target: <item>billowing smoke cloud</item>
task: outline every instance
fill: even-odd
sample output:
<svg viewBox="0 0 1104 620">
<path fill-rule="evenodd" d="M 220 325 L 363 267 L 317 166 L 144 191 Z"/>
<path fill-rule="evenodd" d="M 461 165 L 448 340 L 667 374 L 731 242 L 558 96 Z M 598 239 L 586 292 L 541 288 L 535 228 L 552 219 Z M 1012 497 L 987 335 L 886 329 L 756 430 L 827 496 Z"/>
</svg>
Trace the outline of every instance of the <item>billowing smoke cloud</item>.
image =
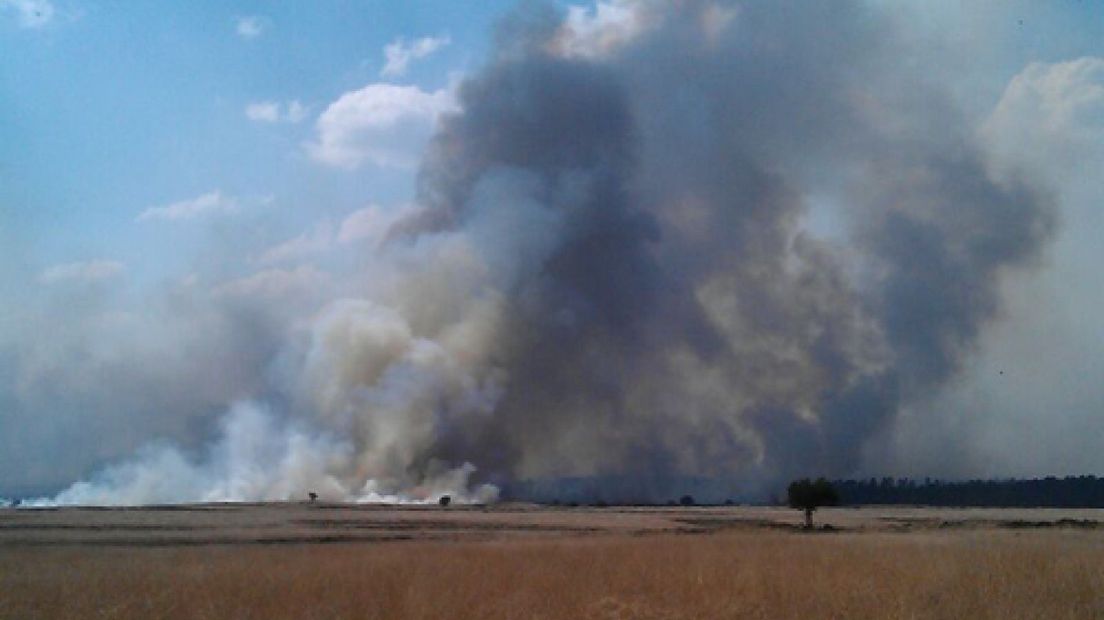
<svg viewBox="0 0 1104 620">
<path fill-rule="evenodd" d="M 418 206 L 396 218 L 364 269 L 329 283 L 325 297 L 296 316 L 271 318 L 260 348 L 213 445 L 188 452 L 161 445 L 63 492 L 56 501 L 104 503 L 300 497 L 310 489 L 340 499 L 432 498 L 443 493 L 485 501 L 500 486 L 527 479 L 587 475 L 618 482 L 601 493 L 611 499 L 668 499 L 684 477 L 725 478 L 746 494 L 766 492 L 794 474 L 849 475 L 859 467 L 867 444 L 903 409 L 926 401 L 962 370 L 986 325 L 1001 313 L 1000 281 L 1008 271 L 1030 265 L 1056 226 L 1047 193 L 1011 172 L 995 173 L 971 126 L 928 79 L 921 58 L 876 10 L 859 4 L 687 2 L 613 2 L 594 15 L 527 8 L 504 22 L 488 66 L 459 87 L 460 111 L 445 118 L 420 168 Z"/>
<path fill-rule="evenodd" d="M 653 30 L 599 54 L 558 54 L 576 33 L 546 15 L 525 16 L 512 23 L 494 63 L 460 90 L 463 114 L 446 123 L 423 170 L 422 212 L 407 220 L 407 236 L 471 227 L 490 194 L 499 202 L 507 183 L 517 205 L 535 204 L 559 225 L 545 228 L 544 255 L 506 285 L 506 321 L 496 330 L 508 386 L 481 435 L 439 436 L 437 453 L 494 455 L 488 465 L 514 476 L 618 474 L 662 483 L 672 473 L 744 477 L 749 482 L 779 480 L 798 473 L 848 474 L 857 467 L 865 441 L 904 405 L 924 397 L 955 375 L 999 305 L 997 283 L 1004 270 L 1030 262 L 1054 227 L 1046 197 L 1014 177 L 995 180 L 969 130 L 939 93 L 924 85 L 924 75 L 892 61 L 909 53 L 895 46 L 891 26 L 863 7 L 742 6 L 702 3 L 637 3 L 635 23 L 653 24 Z M 815 199 L 839 205 L 833 214 L 854 232 L 846 246 L 818 239 L 803 225 Z"/>
</svg>

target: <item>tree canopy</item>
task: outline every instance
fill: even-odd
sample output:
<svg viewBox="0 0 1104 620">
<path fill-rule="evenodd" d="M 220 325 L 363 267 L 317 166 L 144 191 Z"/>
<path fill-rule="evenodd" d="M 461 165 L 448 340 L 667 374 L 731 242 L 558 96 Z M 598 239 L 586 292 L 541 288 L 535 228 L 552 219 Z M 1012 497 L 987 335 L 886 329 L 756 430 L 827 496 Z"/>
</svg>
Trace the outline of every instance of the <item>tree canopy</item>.
<svg viewBox="0 0 1104 620">
<path fill-rule="evenodd" d="M 829 481 L 822 477 L 814 481 L 806 478 L 791 482 L 787 489 L 788 504 L 792 508 L 804 510 L 806 519 L 806 527 L 812 528 L 812 513 L 821 506 L 832 506 L 838 504 L 839 496 L 836 490 Z"/>
</svg>

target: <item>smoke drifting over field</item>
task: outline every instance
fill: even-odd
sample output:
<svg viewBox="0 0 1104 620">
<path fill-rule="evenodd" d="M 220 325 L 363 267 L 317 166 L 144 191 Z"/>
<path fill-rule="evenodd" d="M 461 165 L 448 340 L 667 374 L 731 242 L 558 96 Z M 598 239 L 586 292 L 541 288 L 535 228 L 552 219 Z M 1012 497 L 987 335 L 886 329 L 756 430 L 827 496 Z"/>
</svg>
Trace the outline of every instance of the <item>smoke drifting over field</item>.
<svg viewBox="0 0 1104 620">
<path fill-rule="evenodd" d="M 878 10 L 856 4 L 686 2 L 613 3 L 606 18 L 527 7 L 502 22 L 488 65 L 458 86 L 459 112 L 445 115 L 420 167 L 417 205 L 386 221 L 368 267 L 349 274 L 291 273 L 279 286 L 304 286 L 303 309 L 221 304 L 202 311 L 207 320 L 252 326 L 232 342 L 210 342 L 236 373 L 170 373 L 149 383 L 223 380 L 204 395 L 202 407 L 229 406 L 215 441 L 200 450 L 157 445 L 61 493 L 57 502 L 125 503 L 302 497 L 310 489 L 330 498 L 490 499 L 512 480 L 566 476 L 608 477 L 624 488 L 607 490 L 609 499 L 668 499 L 683 477 L 726 478 L 745 493 L 763 492 L 796 475 L 850 475 L 860 466 L 868 440 L 891 425 L 897 413 L 937 391 L 960 372 L 986 324 L 1000 313 L 999 279 L 1009 270 L 1030 266 L 1056 226 L 1045 191 L 1012 173 L 997 175 L 971 128 L 928 78 L 923 51 L 911 48 Z"/>
</svg>

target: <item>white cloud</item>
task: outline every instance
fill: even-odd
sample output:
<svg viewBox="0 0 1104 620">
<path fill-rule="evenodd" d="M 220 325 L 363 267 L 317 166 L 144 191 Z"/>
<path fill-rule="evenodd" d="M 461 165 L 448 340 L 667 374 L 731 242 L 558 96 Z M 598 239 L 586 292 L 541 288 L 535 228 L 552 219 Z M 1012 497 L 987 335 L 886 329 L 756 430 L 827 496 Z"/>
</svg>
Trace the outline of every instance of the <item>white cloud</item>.
<svg viewBox="0 0 1104 620">
<path fill-rule="evenodd" d="M 656 29 L 670 12 L 668 0 L 599 0 L 591 5 L 568 5 L 567 15 L 556 34 L 549 43 L 548 50 L 553 54 L 570 58 L 597 59 L 607 57 L 643 35 Z M 739 8 L 723 2 L 704 2 L 695 4 L 694 11 L 705 42 L 710 45 L 715 45 L 739 15 Z"/>
<path fill-rule="evenodd" d="M 45 284 L 53 284 L 61 282 L 74 282 L 87 283 L 103 281 L 120 275 L 125 269 L 125 265 L 118 261 L 103 259 L 83 262 L 77 262 L 55 265 L 44 270 L 39 277 L 39 281 Z"/>
<path fill-rule="evenodd" d="M 377 83 L 342 95 L 319 116 L 316 126 L 318 134 L 317 141 L 306 145 L 310 156 L 321 163 L 352 169 L 366 162 L 381 166 L 410 167 L 416 163 L 422 147 L 429 137 L 439 116 L 444 113 L 456 110 L 457 106 L 453 92 L 449 89 L 426 92 L 416 87 Z"/>
<path fill-rule="evenodd" d="M 596 58 L 606 56 L 655 26 L 658 19 L 656 11 L 651 10 L 652 3 L 635 0 L 601 0 L 591 8 L 575 5 L 569 7 L 566 19 L 552 42 L 552 51 L 565 57 Z"/>
<path fill-rule="evenodd" d="M 285 105 L 275 102 L 268 101 L 256 102 L 248 104 L 245 109 L 245 114 L 248 119 L 256 122 L 275 123 L 279 122 L 298 123 L 305 119 L 308 113 L 307 108 L 297 100 L 293 100 Z"/>
<path fill-rule="evenodd" d="M 234 213 L 238 208 L 238 204 L 235 199 L 223 195 L 219 189 L 192 199 L 180 201 L 166 205 L 147 208 L 135 219 L 139 221 L 159 220 L 170 221 L 176 221 L 189 220 L 208 215 Z"/>
<path fill-rule="evenodd" d="M 292 261 L 323 253 L 332 246 L 334 236 L 332 225 L 328 222 L 322 222 L 313 229 L 277 245 L 265 251 L 257 261 L 263 264 L 268 264 Z"/>
<path fill-rule="evenodd" d="M 264 32 L 266 25 L 264 18 L 257 16 L 244 16 L 237 19 L 236 26 L 236 31 L 239 36 L 245 39 L 253 39 L 258 37 Z"/>
<path fill-rule="evenodd" d="M 1066 172 L 1074 172 L 1070 165 L 1081 162 L 1094 153 L 1100 153 L 1104 138 L 1104 58 L 1085 57 L 1071 61 L 1056 63 L 1032 63 L 1012 79 L 995 109 L 982 127 L 982 134 L 993 150 L 1007 162 L 1022 167 L 1052 169 L 1056 167 Z"/>
<path fill-rule="evenodd" d="M 48 0 L 0 0 L 0 10 L 15 11 L 20 27 L 30 29 L 43 27 L 52 21 L 56 14 L 55 6 Z"/>
<path fill-rule="evenodd" d="M 247 105 L 245 109 L 245 114 L 251 121 L 276 123 L 280 117 L 279 104 L 275 102 L 255 102 Z"/>
<path fill-rule="evenodd" d="M 385 46 L 384 53 L 387 62 L 381 71 L 381 75 L 387 77 L 397 77 L 405 74 L 411 62 L 424 58 L 450 44 L 451 40 L 447 35 L 442 37 L 424 37 L 408 42 L 400 38 Z"/>
<path fill-rule="evenodd" d="M 297 123 L 305 119 L 308 114 L 308 109 L 297 100 L 293 100 L 286 105 L 284 116 L 284 121 L 292 123 Z"/>
<path fill-rule="evenodd" d="M 229 281 L 217 287 L 214 291 L 216 295 L 252 299 L 283 300 L 304 302 L 326 291 L 333 283 L 332 276 L 312 266 L 303 265 L 290 270 L 280 269 L 267 269 L 236 280 Z"/>
<path fill-rule="evenodd" d="M 341 245 L 367 242 L 375 245 L 381 242 L 392 224 L 400 217 L 408 213 L 414 207 L 406 207 L 389 212 L 380 206 L 372 204 L 348 214 L 336 228 L 330 221 L 322 221 L 309 230 L 265 250 L 254 262 L 265 265 L 293 262 L 321 255 L 336 249 Z"/>
<path fill-rule="evenodd" d="M 714 45 L 737 17 L 739 13 L 738 7 L 731 7 L 723 6 L 717 3 L 706 6 L 701 13 L 699 19 L 702 30 L 710 44 Z"/>
<path fill-rule="evenodd" d="M 367 240 L 377 242 L 383 238 L 394 219 L 386 214 L 382 208 L 376 205 L 370 205 L 352 213 L 345 218 L 340 226 L 337 237 L 338 241 L 342 243 L 350 243 Z"/>
</svg>

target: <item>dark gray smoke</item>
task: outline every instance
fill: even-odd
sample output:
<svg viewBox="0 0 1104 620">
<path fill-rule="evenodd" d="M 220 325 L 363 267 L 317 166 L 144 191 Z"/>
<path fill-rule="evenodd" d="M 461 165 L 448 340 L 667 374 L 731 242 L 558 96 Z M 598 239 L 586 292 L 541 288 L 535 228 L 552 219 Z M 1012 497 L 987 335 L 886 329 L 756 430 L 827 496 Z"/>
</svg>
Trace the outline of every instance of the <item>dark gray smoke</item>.
<svg viewBox="0 0 1104 620">
<path fill-rule="evenodd" d="M 1053 229 L 1051 210 L 1038 191 L 1018 181 L 995 182 L 969 129 L 898 45 L 890 24 L 862 5 L 682 3 L 641 3 L 633 9 L 653 26 L 618 48 L 580 56 L 564 52 L 568 27 L 539 12 L 516 17 L 502 37 L 500 57 L 461 88 L 462 113 L 446 122 L 422 171 L 422 212 L 399 226 L 407 236 L 464 228 L 484 195 L 503 179 L 524 180 L 519 202 L 539 204 L 559 221 L 545 255 L 510 284 L 496 361 L 510 381 L 493 414 L 478 428 L 443 429 L 430 453 L 451 460 L 473 460 L 504 478 L 603 473 L 657 481 L 673 474 L 739 477 L 767 483 L 798 474 L 846 475 L 855 471 L 864 443 L 904 406 L 927 395 L 953 377 L 1000 306 L 997 284 L 1004 270 L 1029 263 Z M 819 240 L 804 226 L 815 196 L 838 205 L 832 215 L 851 231 L 848 243 Z"/>
<path fill-rule="evenodd" d="M 489 64 L 459 87 L 460 112 L 445 118 L 421 167 L 417 208 L 394 223 L 358 287 L 337 287 L 306 321 L 281 321 L 250 350 L 264 356 L 235 397 L 249 402 L 231 408 L 219 439 L 200 455 L 158 450 L 65 491 L 59 501 L 143 501 L 287 498 L 317 489 L 323 496 L 362 499 L 429 498 L 444 491 L 462 500 L 492 497 L 489 486 L 467 493 L 469 483 L 589 476 L 591 491 L 608 499 L 665 500 L 684 491 L 687 480 L 726 479 L 740 495 L 766 493 L 796 475 L 846 476 L 859 469 L 867 445 L 903 411 L 923 404 L 958 375 L 1002 306 L 999 285 L 1006 272 L 1030 265 L 1055 228 L 1047 195 L 1010 172 L 995 176 L 973 129 L 932 82 L 924 58 L 877 9 L 856 3 L 749 3 L 685 0 L 614 2 L 607 20 L 528 6 L 505 21 Z M 247 282 L 249 290 L 296 274 Z"/>
</svg>

